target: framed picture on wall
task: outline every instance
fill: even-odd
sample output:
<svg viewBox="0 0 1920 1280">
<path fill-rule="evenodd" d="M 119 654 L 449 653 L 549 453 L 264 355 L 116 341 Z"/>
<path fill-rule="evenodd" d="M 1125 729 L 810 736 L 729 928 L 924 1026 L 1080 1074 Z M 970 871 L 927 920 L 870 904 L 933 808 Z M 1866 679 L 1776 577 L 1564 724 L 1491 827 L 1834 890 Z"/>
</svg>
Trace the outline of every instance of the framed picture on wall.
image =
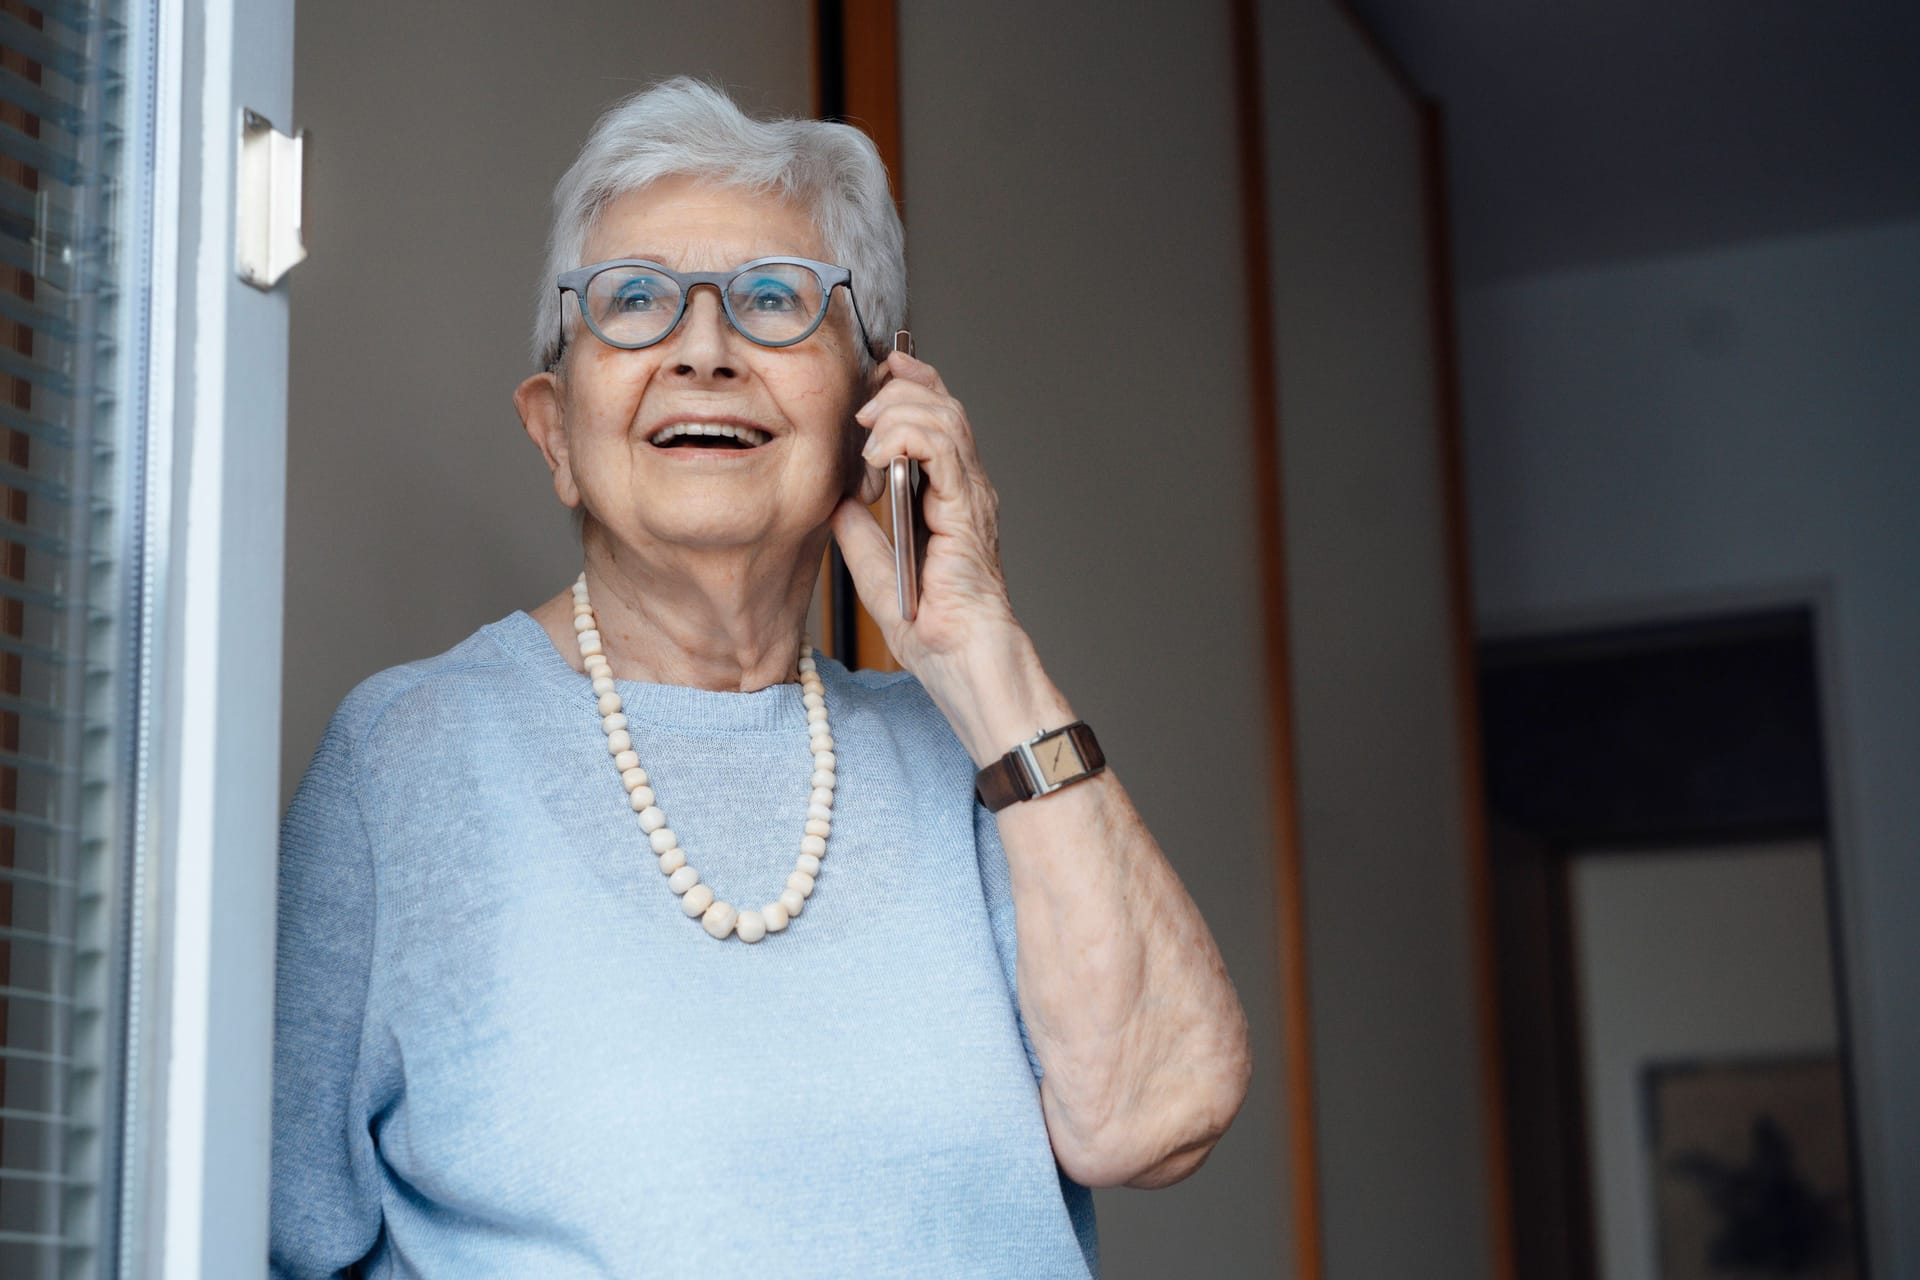
<svg viewBox="0 0 1920 1280">
<path fill-rule="evenodd" d="M 1861 1277 L 1855 1245 L 1856 1220 L 1849 1133 L 1840 1063 L 1835 1056 L 1647 1064 L 1642 1074 L 1662 1280 L 1781 1280 L 1786 1277 L 1849 1280 Z"/>
</svg>

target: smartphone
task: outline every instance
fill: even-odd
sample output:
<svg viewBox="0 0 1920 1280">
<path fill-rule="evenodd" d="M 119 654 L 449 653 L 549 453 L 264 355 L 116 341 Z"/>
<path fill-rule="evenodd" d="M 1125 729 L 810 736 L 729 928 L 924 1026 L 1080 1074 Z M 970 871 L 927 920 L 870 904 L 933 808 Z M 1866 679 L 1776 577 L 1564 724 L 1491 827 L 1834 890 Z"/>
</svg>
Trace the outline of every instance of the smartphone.
<svg viewBox="0 0 1920 1280">
<path fill-rule="evenodd" d="M 910 622 L 916 617 L 919 594 L 918 563 L 921 546 L 922 517 L 920 508 L 922 489 L 920 469 L 917 459 L 903 455 L 892 458 L 888 470 L 892 531 L 896 568 L 897 599 L 900 616 Z M 902 328 L 894 336 L 894 348 L 913 355 L 912 335 Z"/>
<path fill-rule="evenodd" d="M 916 617 L 919 591 L 917 567 L 920 473 L 918 461 L 905 456 L 897 456 L 891 460 L 889 467 L 889 485 L 891 496 L 892 528 L 895 556 L 898 606 L 903 620 L 911 621 Z"/>
</svg>

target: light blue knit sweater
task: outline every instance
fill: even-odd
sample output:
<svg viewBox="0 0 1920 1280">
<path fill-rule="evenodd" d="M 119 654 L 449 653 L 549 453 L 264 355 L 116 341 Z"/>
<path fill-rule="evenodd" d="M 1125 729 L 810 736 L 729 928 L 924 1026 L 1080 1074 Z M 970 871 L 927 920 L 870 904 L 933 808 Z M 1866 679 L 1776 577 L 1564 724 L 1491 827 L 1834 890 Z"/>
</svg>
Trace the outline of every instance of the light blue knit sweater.
<svg viewBox="0 0 1920 1280">
<path fill-rule="evenodd" d="M 1054 1164 L 1038 1098 L 1039 1068 L 1015 1002 L 1015 931 L 1007 865 L 993 817 L 972 796 L 973 763 L 917 679 L 820 663 L 839 761 L 834 828 L 816 891 L 787 930 L 755 944 L 714 940 L 680 910 L 625 800 L 586 677 L 573 673 L 536 619 L 517 611 L 437 657 L 386 670 L 357 686 L 335 714 L 281 828 L 271 1237 L 275 1277 L 341 1276 L 359 1259 L 372 1278 L 777 1277 L 1098 1277 L 1093 1198 Z M 721 898 L 745 907 L 777 897 L 797 853 L 809 787 L 806 722 L 798 684 L 743 694 L 620 681 L 640 760 L 692 861 Z"/>
</svg>

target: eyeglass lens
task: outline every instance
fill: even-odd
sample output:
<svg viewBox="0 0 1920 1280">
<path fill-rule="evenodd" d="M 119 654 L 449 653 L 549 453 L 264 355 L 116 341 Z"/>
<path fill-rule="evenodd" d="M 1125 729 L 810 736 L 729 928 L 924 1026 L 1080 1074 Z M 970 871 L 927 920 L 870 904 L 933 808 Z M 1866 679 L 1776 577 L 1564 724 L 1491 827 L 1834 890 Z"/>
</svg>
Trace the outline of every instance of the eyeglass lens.
<svg viewBox="0 0 1920 1280">
<path fill-rule="evenodd" d="M 828 299 L 819 276 L 808 268 L 792 263 L 767 263 L 736 273 L 727 283 L 726 310 L 738 329 L 755 342 L 778 345 L 793 342 L 808 332 L 824 313 Z M 680 313 L 683 293 L 677 281 L 657 270 L 639 266 L 618 266 L 598 272 L 589 282 L 585 301 L 587 315 L 596 333 L 610 344 L 629 347 L 647 344 L 665 338 Z"/>
</svg>

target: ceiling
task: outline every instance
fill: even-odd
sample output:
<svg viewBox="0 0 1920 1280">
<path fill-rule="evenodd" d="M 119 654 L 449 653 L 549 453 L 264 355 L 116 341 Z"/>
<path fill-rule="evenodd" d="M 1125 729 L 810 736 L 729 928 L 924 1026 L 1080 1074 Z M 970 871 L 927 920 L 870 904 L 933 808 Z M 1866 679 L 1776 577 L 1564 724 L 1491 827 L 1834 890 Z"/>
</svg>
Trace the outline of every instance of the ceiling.
<svg viewBox="0 0 1920 1280">
<path fill-rule="evenodd" d="M 1793 233 L 1920 216 L 1920 0 L 1548 0 L 1351 0 L 1352 6 L 1424 90 L 1444 105 L 1457 268 L 1463 284 Z"/>
</svg>

